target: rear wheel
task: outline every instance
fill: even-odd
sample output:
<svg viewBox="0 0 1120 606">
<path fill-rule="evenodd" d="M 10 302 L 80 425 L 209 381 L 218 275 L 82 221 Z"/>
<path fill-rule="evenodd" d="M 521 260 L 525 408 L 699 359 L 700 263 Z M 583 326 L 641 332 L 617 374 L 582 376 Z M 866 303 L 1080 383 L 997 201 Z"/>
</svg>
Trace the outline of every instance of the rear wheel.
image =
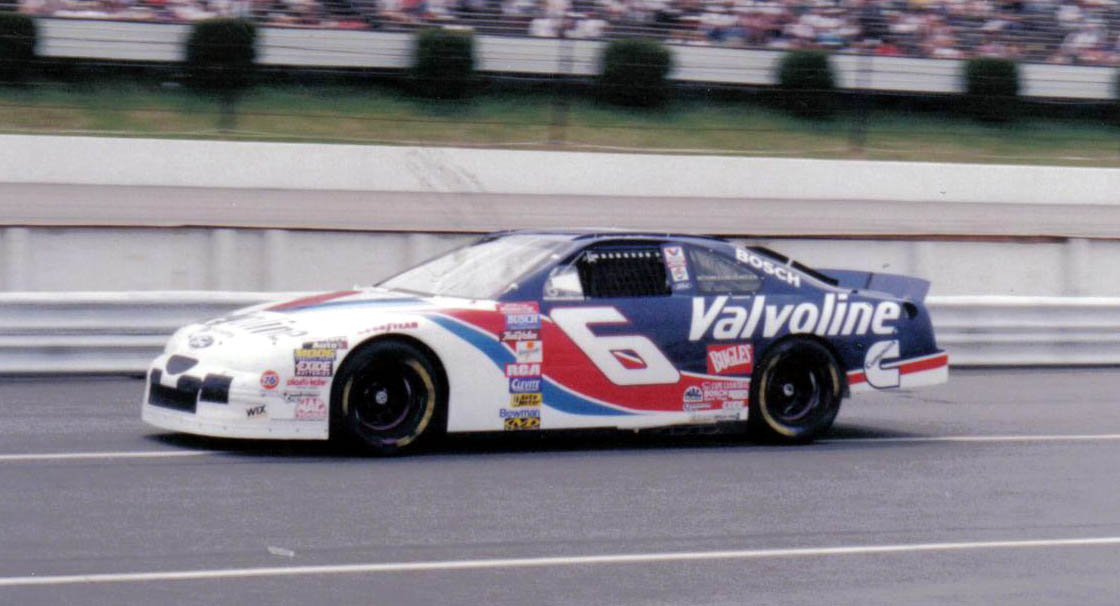
<svg viewBox="0 0 1120 606">
<path fill-rule="evenodd" d="M 437 368 L 427 354 L 414 345 L 401 341 L 386 340 L 372 343 L 363 347 L 346 359 L 339 370 L 332 392 L 332 437 L 341 434 L 378 454 L 393 454 L 413 445 L 419 440 L 442 429 L 442 395 Z"/>
<path fill-rule="evenodd" d="M 830 352 L 821 343 L 806 339 L 792 339 L 778 344 L 768 351 L 755 373 L 751 388 L 749 423 L 752 434 L 758 438 L 771 441 L 792 443 L 807 442 L 830 428 L 839 410 L 842 399 L 842 382 L 839 368 Z"/>
</svg>

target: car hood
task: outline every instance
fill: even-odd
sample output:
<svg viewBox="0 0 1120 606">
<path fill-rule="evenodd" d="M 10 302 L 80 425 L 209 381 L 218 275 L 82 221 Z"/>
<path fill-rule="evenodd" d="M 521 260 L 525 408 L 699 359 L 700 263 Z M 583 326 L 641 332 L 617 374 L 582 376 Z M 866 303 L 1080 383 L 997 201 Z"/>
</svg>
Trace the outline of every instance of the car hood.
<svg viewBox="0 0 1120 606">
<path fill-rule="evenodd" d="M 292 349 L 293 343 L 345 337 L 360 331 L 370 333 L 391 319 L 441 307 L 461 305 L 466 301 L 427 297 L 376 288 L 328 292 L 280 302 L 273 301 L 235 310 L 223 316 L 184 326 L 175 333 L 167 344 L 166 353 L 190 353 L 215 358 L 243 356 L 245 351 L 263 351 L 269 349 Z"/>
</svg>

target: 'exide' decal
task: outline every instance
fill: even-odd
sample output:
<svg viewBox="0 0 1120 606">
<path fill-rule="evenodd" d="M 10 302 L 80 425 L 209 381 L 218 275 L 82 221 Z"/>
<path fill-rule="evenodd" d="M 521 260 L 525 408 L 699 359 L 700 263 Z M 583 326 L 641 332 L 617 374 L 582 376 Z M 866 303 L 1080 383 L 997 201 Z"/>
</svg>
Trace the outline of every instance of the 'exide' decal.
<svg viewBox="0 0 1120 606">
<path fill-rule="evenodd" d="M 901 307 L 897 302 L 883 301 L 874 306 L 868 302 L 847 302 L 847 294 L 826 294 L 822 305 L 812 302 L 781 305 L 767 305 L 765 295 L 757 295 L 751 302 L 749 312 L 746 306 L 728 305 L 728 295 L 716 297 L 709 308 L 702 297 L 694 297 L 689 337 L 689 341 L 698 341 L 711 331 L 711 338 L 719 340 L 752 338 L 761 326 L 761 337 L 772 338 L 786 328 L 792 333 L 814 333 L 821 336 L 852 335 L 865 335 L 869 332 L 879 335 L 893 334 L 896 329 L 887 323 L 900 319 Z"/>
</svg>

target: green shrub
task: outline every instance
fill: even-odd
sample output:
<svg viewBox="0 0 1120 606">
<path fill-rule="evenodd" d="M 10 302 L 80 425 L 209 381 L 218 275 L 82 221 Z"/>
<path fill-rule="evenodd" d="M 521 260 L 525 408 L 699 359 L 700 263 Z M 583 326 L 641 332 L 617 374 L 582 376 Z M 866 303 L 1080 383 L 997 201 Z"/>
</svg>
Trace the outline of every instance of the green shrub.
<svg viewBox="0 0 1120 606">
<path fill-rule="evenodd" d="M 470 96 L 474 91 L 476 82 L 474 40 L 473 35 L 468 32 L 440 29 L 428 29 L 421 32 L 415 37 L 411 78 L 414 90 L 422 96 L 430 98 L 460 98 Z"/>
<path fill-rule="evenodd" d="M 614 104 L 633 107 L 653 107 L 663 104 L 669 96 L 670 88 L 667 76 L 672 66 L 672 57 L 670 51 L 658 41 L 646 39 L 616 39 L 608 43 L 600 59 L 599 91 L 603 99 Z"/>
<path fill-rule="evenodd" d="M 828 54 L 817 50 L 794 50 L 783 55 L 778 66 L 776 79 L 781 90 L 784 105 L 796 114 L 806 117 L 819 118 L 831 116 L 836 110 L 835 78 Z"/>
<path fill-rule="evenodd" d="M 256 26 L 248 20 L 222 18 L 203 21 L 193 25 L 187 44 L 186 62 L 190 85 L 201 90 L 233 92 L 251 85 L 255 69 L 256 47 Z"/>
<path fill-rule="evenodd" d="M 36 57 L 35 50 L 38 42 L 36 25 L 33 19 L 25 15 L 10 13 L 0 13 L 0 82 L 7 82 L 19 80 L 25 75 Z"/>
<path fill-rule="evenodd" d="M 1017 63 L 1007 59 L 993 58 L 974 58 L 965 62 L 964 81 L 966 106 L 973 116 L 983 121 L 1007 121 L 1012 119 L 1018 111 L 1018 96 L 1020 87 Z"/>
</svg>

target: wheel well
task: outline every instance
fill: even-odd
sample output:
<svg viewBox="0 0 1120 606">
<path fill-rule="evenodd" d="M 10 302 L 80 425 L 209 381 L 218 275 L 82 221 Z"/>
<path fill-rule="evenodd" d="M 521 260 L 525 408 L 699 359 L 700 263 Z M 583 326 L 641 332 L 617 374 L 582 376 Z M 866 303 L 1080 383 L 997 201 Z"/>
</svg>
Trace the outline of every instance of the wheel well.
<svg viewBox="0 0 1120 606">
<path fill-rule="evenodd" d="M 446 370 L 439 357 L 433 350 L 422 341 L 411 336 L 400 334 L 380 334 L 367 339 L 355 345 L 343 359 L 339 361 L 336 371 L 355 353 L 373 344 L 388 341 L 393 341 L 405 343 L 418 349 L 426 356 L 433 365 L 436 371 L 437 387 L 443 397 L 436 404 L 445 408 L 444 414 L 446 418 L 446 409 L 449 396 L 449 382 Z M 332 398 L 334 392 L 332 388 Z"/>
<path fill-rule="evenodd" d="M 813 333 L 796 333 L 789 334 L 773 342 L 763 353 L 763 357 L 774 347 L 786 342 L 799 340 L 815 342 L 823 346 L 830 355 L 839 371 L 841 382 L 841 397 L 850 397 L 850 392 L 847 375 L 847 371 L 841 361 L 842 359 L 833 344 L 827 340 Z"/>
</svg>

